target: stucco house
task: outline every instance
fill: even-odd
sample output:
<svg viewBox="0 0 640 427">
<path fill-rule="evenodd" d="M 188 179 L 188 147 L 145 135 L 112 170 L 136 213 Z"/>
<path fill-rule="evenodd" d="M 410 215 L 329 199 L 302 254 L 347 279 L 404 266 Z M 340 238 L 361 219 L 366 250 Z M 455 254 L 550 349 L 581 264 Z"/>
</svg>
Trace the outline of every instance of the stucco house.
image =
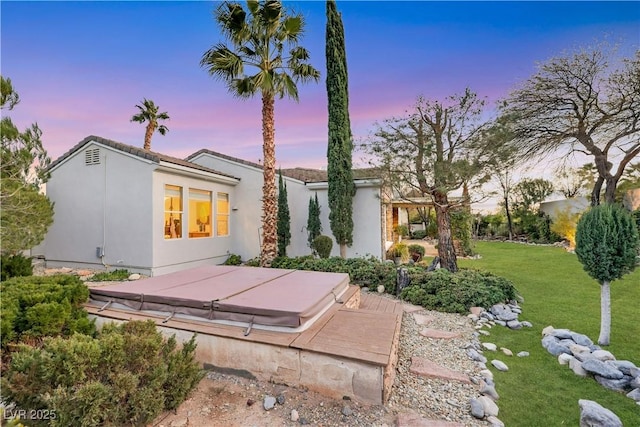
<svg viewBox="0 0 640 427">
<path fill-rule="evenodd" d="M 48 267 L 75 267 L 98 268 L 104 266 L 127 269 L 149 275 L 158 275 L 202 265 L 223 263 L 230 254 L 239 254 L 245 261 L 260 254 L 261 226 L 262 165 L 208 150 L 200 150 L 184 160 L 95 136 L 88 136 L 50 165 L 50 177 L 46 189 L 47 196 L 54 202 L 54 221 L 44 241 L 31 254 L 45 258 Z M 354 245 L 347 250 L 348 257 L 367 256 L 383 257 L 386 242 L 386 206 L 383 200 L 381 180 L 368 169 L 354 170 L 356 193 L 354 199 Z M 328 217 L 327 180 L 326 171 L 296 168 L 282 170 L 287 187 L 291 219 L 291 243 L 287 251 L 289 256 L 309 255 L 306 226 L 309 199 L 317 193 L 320 205 L 323 234 L 331 236 Z M 335 241 L 332 255 L 338 255 L 339 249 Z"/>
</svg>

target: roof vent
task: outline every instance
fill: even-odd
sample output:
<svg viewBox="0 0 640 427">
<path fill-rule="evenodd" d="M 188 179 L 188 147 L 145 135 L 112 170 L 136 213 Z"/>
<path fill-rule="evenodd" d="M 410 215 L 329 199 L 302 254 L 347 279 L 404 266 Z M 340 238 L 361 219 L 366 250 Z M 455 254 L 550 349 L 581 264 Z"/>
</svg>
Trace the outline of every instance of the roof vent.
<svg viewBox="0 0 640 427">
<path fill-rule="evenodd" d="M 94 148 L 96 149 L 90 149 L 85 151 L 85 165 L 96 165 L 100 164 L 100 152 L 98 148 Z"/>
</svg>

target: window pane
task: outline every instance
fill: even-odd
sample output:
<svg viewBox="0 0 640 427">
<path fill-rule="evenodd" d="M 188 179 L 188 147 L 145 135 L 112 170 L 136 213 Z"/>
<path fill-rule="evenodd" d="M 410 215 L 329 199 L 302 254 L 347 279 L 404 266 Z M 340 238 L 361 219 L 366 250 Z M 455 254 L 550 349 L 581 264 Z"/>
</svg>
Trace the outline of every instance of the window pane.
<svg viewBox="0 0 640 427">
<path fill-rule="evenodd" d="M 211 197 L 212 193 L 209 191 L 193 189 L 189 189 L 189 237 L 192 238 L 208 237 L 212 236 L 212 220 L 211 222 L 212 212 L 211 210 L 212 206 Z"/>
<path fill-rule="evenodd" d="M 216 218 L 216 228 L 218 236 L 225 236 L 229 235 L 229 195 L 226 193 L 217 193 Z"/>
<path fill-rule="evenodd" d="M 163 231 L 165 239 L 173 239 L 182 237 L 182 187 L 170 185 L 165 185 L 164 204 L 164 229 Z"/>
</svg>

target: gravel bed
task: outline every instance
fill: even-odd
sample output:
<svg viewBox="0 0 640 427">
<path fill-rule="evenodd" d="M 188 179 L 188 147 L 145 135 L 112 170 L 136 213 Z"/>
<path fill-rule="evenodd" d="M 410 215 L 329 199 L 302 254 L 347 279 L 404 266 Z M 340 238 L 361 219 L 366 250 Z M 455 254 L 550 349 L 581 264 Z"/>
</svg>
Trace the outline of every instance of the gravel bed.
<svg viewBox="0 0 640 427">
<path fill-rule="evenodd" d="M 480 368 L 467 357 L 465 348 L 473 339 L 472 335 L 475 330 L 470 320 L 458 314 L 443 313 L 432 311 L 421 311 L 417 313 L 428 315 L 434 319 L 425 327 L 435 329 L 462 333 L 460 338 L 446 339 L 434 339 L 423 337 L 419 333 L 425 326 L 416 324 L 413 314 L 405 313 L 403 317 L 399 350 L 399 357 L 392 394 L 386 406 L 395 413 L 415 412 L 424 417 L 462 423 L 467 426 L 487 426 L 487 423 L 473 418 L 469 410 L 469 400 L 480 396 L 476 385 L 457 382 L 420 377 L 409 372 L 412 356 L 420 356 L 447 368 L 473 376 L 479 377 Z"/>
</svg>

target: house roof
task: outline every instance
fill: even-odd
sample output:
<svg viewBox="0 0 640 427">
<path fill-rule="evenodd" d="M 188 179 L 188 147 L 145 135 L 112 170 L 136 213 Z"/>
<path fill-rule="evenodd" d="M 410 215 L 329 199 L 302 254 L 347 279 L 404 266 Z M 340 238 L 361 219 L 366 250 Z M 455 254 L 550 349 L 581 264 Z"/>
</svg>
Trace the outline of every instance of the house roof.
<svg viewBox="0 0 640 427">
<path fill-rule="evenodd" d="M 162 162 L 170 163 L 192 169 L 215 174 L 231 178 L 240 179 L 236 177 L 184 160 L 152 151 L 147 151 L 138 147 L 125 144 L 97 136 L 92 135 L 85 138 L 64 154 L 50 164 L 48 170 L 51 170 L 81 149 L 90 142 L 96 142 L 122 152 L 130 154 L 143 159 L 149 160 L 158 164 Z"/>
<path fill-rule="evenodd" d="M 288 168 L 286 169 L 281 169 L 282 174 L 287 177 L 292 178 L 307 183 L 324 182 L 328 182 L 328 174 L 326 170 L 305 168 Z M 241 164 L 260 169 L 263 169 L 263 165 L 249 161 L 227 155 L 207 149 L 202 149 L 187 157 L 187 160 L 192 159 L 201 154 L 207 154 Z M 365 179 L 373 179 L 380 178 L 380 172 L 375 168 L 352 169 L 354 179 L 358 180 Z"/>
</svg>

